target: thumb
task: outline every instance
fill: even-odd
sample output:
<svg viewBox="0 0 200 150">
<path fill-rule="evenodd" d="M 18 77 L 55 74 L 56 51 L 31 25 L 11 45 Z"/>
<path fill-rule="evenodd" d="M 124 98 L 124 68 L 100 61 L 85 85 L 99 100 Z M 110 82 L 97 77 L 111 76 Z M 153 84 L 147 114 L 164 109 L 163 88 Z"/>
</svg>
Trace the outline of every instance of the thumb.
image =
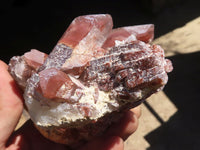
<svg viewBox="0 0 200 150">
<path fill-rule="evenodd" d="M 10 75 L 7 70 L 7 65 L 3 62 L 0 59 L 0 121 L 1 119 L 0 126 L 0 149 L 4 149 L 6 144 L 7 140 L 12 133 L 16 126 L 22 113 L 23 108 L 23 104 L 21 95 L 18 93 L 20 93 L 14 81 Z"/>
</svg>

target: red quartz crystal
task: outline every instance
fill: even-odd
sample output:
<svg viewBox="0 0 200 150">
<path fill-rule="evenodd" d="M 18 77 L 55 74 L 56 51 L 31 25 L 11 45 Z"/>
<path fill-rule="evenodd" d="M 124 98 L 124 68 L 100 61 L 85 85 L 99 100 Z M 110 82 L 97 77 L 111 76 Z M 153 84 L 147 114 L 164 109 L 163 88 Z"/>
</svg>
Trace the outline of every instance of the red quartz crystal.
<svg viewBox="0 0 200 150">
<path fill-rule="evenodd" d="M 81 16 L 74 19 L 66 31 L 61 38 L 58 43 L 62 43 L 73 48 L 79 44 L 79 42 L 85 38 L 86 38 L 92 34 L 93 34 L 93 36 L 88 38 L 88 40 L 95 40 L 93 39 L 94 37 L 97 41 L 95 42 L 98 42 L 99 37 L 101 34 L 102 31 L 104 38 L 106 37 L 105 35 L 109 33 L 112 29 L 113 24 L 112 22 L 112 18 L 110 15 L 106 14 L 101 14 L 99 15 L 91 15 Z M 95 32 L 96 31 L 100 34 L 98 35 L 91 32 Z M 91 41 L 85 41 L 89 43 Z"/>
<path fill-rule="evenodd" d="M 74 49 L 73 50 L 71 57 L 68 59 L 66 61 L 62 66 L 62 69 L 65 71 L 73 69 L 78 67 L 82 67 L 86 65 L 93 57 L 101 56 L 105 54 L 105 50 L 101 48 L 109 33 L 111 32 L 113 24 L 111 16 L 106 14 L 107 15 L 90 15 L 77 17 L 71 24 L 58 43 L 62 43 Z"/>
<path fill-rule="evenodd" d="M 67 92 L 71 90 L 73 88 L 74 84 L 71 80 L 68 75 L 54 68 L 50 68 L 52 69 L 47 69 L 40 72 L 39 73 L 40 80 L 39 83 L 40 88 L 44 97 L 47 98 L 51 99 L 58 98 L 57 93 L 61 87 L 62 86 L 64 85 L 65 87 L 65 92 Z"/>
<path fill-rule="evenodd" d="M 24 55 L 25 60 L 27 64 L 31 67 L 36 70 L 37 69 L 42 65 L 48 56 L 48 55 L 35 49 L 31 49 L 31 50 L 30 52 L 26 52 Z"/>
<path fill-rule="evenodd" d="M 106 48 L 115 46 L 115 40 L 121 41 L 125 40 L 131 36 L 132 35 L 133 35 L 137 38 L 136 39 L 147 43 L 153 40 L 154 36 L 154 25 L 152 24 L 148 24 L 146 25 L 140 25 L 124 27 L 119 28 L 115 29 L 113 29 L 111 33 L 109 35 L 107 39 L 103 45 L 102 47 L 106 49 Z"/>
</svg>

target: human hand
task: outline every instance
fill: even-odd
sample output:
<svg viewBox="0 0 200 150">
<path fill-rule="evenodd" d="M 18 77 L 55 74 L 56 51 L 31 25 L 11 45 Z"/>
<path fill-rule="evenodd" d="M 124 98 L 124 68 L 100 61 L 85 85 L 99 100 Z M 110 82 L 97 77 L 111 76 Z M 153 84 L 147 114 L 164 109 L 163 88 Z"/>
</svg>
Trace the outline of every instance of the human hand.
<svg viewBox="0 0 200 150">
<path fill-rule="evenodd" d="M 34 126 L 31 120 L 27 121 L 18 131 L 13 132 L 19 120 L 22 113 L 23 107 L 23 99 L 20 93 L 20 91 L 17 87 L 14 81 L 10 75 L 7 70 L 7 66 L 4 62 L 0 61 L 0 121 L 1 119 L 0 126 L 0 149 L 3 150 L 47 150 L 45 149 L 52 150 L 67 150 L 71 149 L 64 145 L 55 143 L 50 141 L 42 136 L 37 130 Z M 112 125 L 105 133 L 105 134 L 90 141 L 80 146 L 77 150 L 123 150 L 123 146 L 124 142 L 131 134 L 135 132 L 138 126 L 138 119 L 141 114 L 140 107 L 137 107 L 125 112 L 123 117 L 119 122 Z"/>
</svg>

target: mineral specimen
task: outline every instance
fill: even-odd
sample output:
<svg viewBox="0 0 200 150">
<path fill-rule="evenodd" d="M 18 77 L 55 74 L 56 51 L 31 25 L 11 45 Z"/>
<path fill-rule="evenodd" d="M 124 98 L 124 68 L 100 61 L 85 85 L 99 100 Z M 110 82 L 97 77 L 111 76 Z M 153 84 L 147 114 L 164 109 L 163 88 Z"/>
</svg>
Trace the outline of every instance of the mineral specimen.
<svg viewBox="0 0 200 150">
<path fill-rule="evenodd" d="M 49 55 L 43 53 L 37 50 L 32 50 L 26 53 L 22 56 L 15 56 L 10 60 L 9 69 L 10 73 L 24 91 L 24 97 L 26 106 L 32 120 L 40 132 L 47 138 L 59 143 L 70 145 L 89 140 L 105 131 L 108 126 L 120 118 L 123 110 L 129 109 L 138 105 L 152 94 L 162 89 L 167 82 L 168 78 L 167 73 L 173 70 L 170 60 L 164 58 L 164 51 L 159 45 L 149 45 L 154 36 L 154 25 L 143 25 L 118 28 L 112 30 L 113 25 L 111 16 L 107 14 L 101 14 L 99 15 L 88 15 L 75 18 L 62 37 Z"/>
</svg>

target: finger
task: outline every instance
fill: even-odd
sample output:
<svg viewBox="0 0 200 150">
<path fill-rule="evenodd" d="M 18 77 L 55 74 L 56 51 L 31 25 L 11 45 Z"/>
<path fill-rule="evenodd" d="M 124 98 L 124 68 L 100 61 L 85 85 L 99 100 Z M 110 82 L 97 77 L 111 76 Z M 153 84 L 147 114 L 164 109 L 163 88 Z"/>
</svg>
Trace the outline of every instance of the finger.
<svg viewBox="0 0 200 150">
<path fill-rule="evenodd" d="M 7 66 L 4 62 L 0 61 L 0 121 L 1 119 L 0 128 L 0 149 L 4 146 L 8 138 L 11 134 L 15 128 L 21 115 L 23 108 L 23 104 L 22 99 L 19 93 L 20 93 L 14 81 L 10 75 L 7 70 Z"/>
<path fill-rule="evenodd" d="M 105 136 L 97 138 L 96 139 L 89 142 L 85 145 L 78 149 L 81 150 L 95 150 L 93 149 L 98 150 L 122 150 L 124 149 L 124 145 L 123 141 L 120 137 L 116 136 Z"/>
<path fill-rule="evenodd" d="M 22 141 L 22 137 L 19 135 L 20 136 L 16 136 L 13 141 L 14 142 L 5 149 L 7 150 L 17 150 L 21 149 L 21 145 L 20 147 Z"/>
<path fill-rule="evenodd" d="M 138 117 L 136 118 L 140 118 L 141 114 L 141 106 L 140 105 L 136 107 L 131 109 L 131 111 Z"/>
<path fill-rule="evenodd" d="M 48 149 L 52 149 L 67 150 L 67 148 L 65 145 L 59 144 L 54 143 L 48 140 L 41 135 L 36 129 L 33 125 L 32 121 L 30 120 L 29 120 L 17 131 L 13 134 L 13 137 L 19 136 L 20 135 L 22 137 L 20 142 L 16 142 L 19 144 L 17 145 L 20 149 L 35 149 L 39 150 Z M 80 150 L 123 150 L 124 144 L 123 145 L 123 141 L 120 137 L 114 136 L 102 136 L 104 137 L 99 137 L 91 141 L 77 149 Z M 16 139 L 14 138 L 11 139 L 11 141 L 13 141 L 12 139 Z"/>
<path fill-rule="evenodd" d="M 137 116 L 134 112 L 130 111 L 126 111 L 128 112 L 125 112 L 121 120 L 118 122 L 112 125 L 108 130 L 106 134 L 108 135 L 112 135 L 119 136 L 124 140 L 126 140 L 131 134 L 135 132 L 138 126 L 138 120 Z"/>
<path fill-rule="evenodd" d="M 9 140 L 9 145 L 12 146 L 12 145 L 18 147 L 19 147 L 20 150 L 30 150 L 28 149 L 37 150 L 44 150 L 48 149 L 57 150 L 69 150 L 69 149 L 66 145 L 55 143 L 49 140 L 42 136 L 39 132 L 34 126 L 31 120 L 28 120 L 23 126 L 13 133 Z M 17 141 L 19 142 L 15 142 L 17 137 L 19 137 L 21 138 Z"/>
</svg>

